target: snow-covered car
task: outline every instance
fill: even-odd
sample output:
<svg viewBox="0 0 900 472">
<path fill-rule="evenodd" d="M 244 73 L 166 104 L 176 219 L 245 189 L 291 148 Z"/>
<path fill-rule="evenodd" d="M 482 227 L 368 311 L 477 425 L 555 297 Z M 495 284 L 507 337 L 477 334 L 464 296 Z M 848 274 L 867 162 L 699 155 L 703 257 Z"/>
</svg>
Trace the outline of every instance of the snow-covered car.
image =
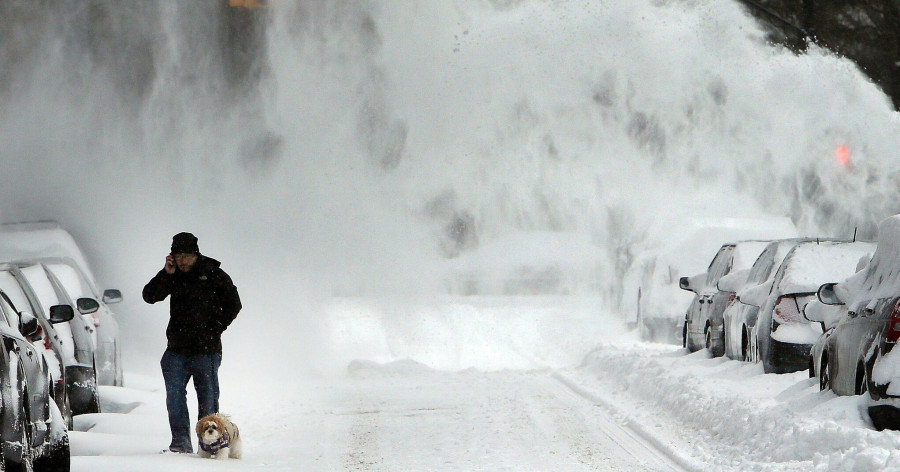
<svg viewBox="0 0 900 472">
<path fill-rule="evenodd" d="M 763 364 L 765 373 L 785 373 L 808 369 L 810 349 L 822 333 L 821 327 L 805 318 L 802 311 L 808 302 L 815 299 L 818 288 L 824 283 L 836 280 L 842 280 L 855 273 L 861 260 L 869 258 L 876 244 L 869 242 L 827 241 L 807 241 L 795 245 L 786 255 L 773 278 L 760 285 L 743 289 L 738 295 L 741 302 L 760 307 L 756 325 L 751 328 L 751 355 L 753 359 Z"/>
<path fill-rule="evenodd" d="M 37 320 L 38 326 L 35 332 L 27 334 L 27 338 L 44 358 L 49 370 L 49 374 L 51 378 L 51 393 L 67 425 L 72 425 L 72 413 L 67 392 L 64 362 L 64 352 L 68 346 L 64 346 L 64 337 L 57 332 L 57 325 L 69 321 L 47 316 L 39 306 L 35 305 L 13 274 L 13 268 L 3 264 L 0 268 L 0 290 L 5 298 L 23 313 L 31 316 Z M 51 315 L 63 309 L 51 306 Z"/>
<path fill-rule="evenodd" d="M 73 303 L 79 313 L 88 325 L 92 325 L 94 329 L 90 331 L 96 346 L 95 358 L 98 385 L 123 386 L 123 368 L 121 358 L 121 344 L 119 338 L 119 325 L 109 305 L 120 302 L 122 298 L 121 293 L 114 289 L 105 290 L 101 296 L 80 267 L 71 258 L 43 258 L 38 260 L 60 295 L 68 298 L 69 303 Z"/>
<path fill-rule="evenodd" d="M 757 321 L 759 307 L 741 302 L 740 297 L 737 297 L 728 305 L 723 313 L 725 345 L 725 355 L 733 360 L 751 361 L 751 341 L 750 334 Z M 789 250 L 803 240 L 798 238 L 773 241 L 769 243 L 746 273 L 732 273 L 719 280 L 718 288 L 723 291 L 738 294 L 743 288 L 756 286 L 763 283 L 771 278 Z"/>
<path fill-rule="evenodd" d="M 740 240 L 791 237 L 796 235 L 796 229 L 789 219 L 780 217 L 734 218 L 708 218 L 696 218 L 688 224 L 674 229 L 671 223 L 661 223 L 651 231 L 651 240 L 660 240 L 664 242 L 635 250 L 636 255 L 625 276 L 621 306 L 626 323 L 630 326 L 638 326 L 643 340 L 683 343 L 683 327 L 685 320 L 685 313 L 695 295 L 680 288 L 680 277 L 686 274 L 697 274 L 707 269 L 710 255 L 719 250 L 722 244 Z"/>
<path fill-rule="evenodd" d="M 633 285 L 634 292 L 629 294 L 631 303 L 626 305 L 626 314 L 634 313 L 633 325 L 637 328 L 641 339 L 655 342 L 680 343 L 681 329 L 685 309 L 690 303 L 692 296 L 678 287 L 680 267 L 685 267 L 668 257 L 673 253 L 653 251 L 643 253 L 633 262 L 632 267 L 636 279 Z M 684 255 L 682 251 L 673 254 Z"/>
<path fill-rule="evenodd" d="M 686 314 L 683 328 L 684 338 L 684 346 L 691 352 L 706 348 L 716 357 L 724 354 L 725 346 L 723 313 L 728 305 L 734 300 L 735 294 L 718 289 L 718 283 L 721 278 L 732 272 L 742 271 L 744 275 L 770 241 L 759 241 L 753 240 L 723 244 L 711 262 L 707 271 L 692 277 L 681 277 L 680 287 L 695 294 Z"/>
<path fill-rule="evenodd" d="M 74 316 L 70 321 L 54 325 L 61 347 L 62 362 L 65 373 L 65 385 L 70 407 L 73 415 L 100 412 L 99 392 L 97 388 L 96 349 L 93 332 L 96 329 L 81 316 Z M 34 262 L 18 262 L 7 264 L 9 270 L 19 283 L 28 298 L 39 319 L 44 316 L 47 320 L 51 319 L 51 307 L 59 305 L 73 306 L 67 295 L 56 287 L 41 264 Z"/>
<path fill-rule="evenodd" d="M 870 399 L 869 414 L 876 429 L 900 429 L 900 350 L 893 350 L 900 337 L 900 214 L 885 219 L 879 226 L 877 246 L 868 264 L 855 274 L 841 281 L 823 284 L 816 294 L 820 302 L 841 311 L 836 321 L 826 313 L 807 312 L 806 317 L 831 327 L 831 332 L 823 341 L 823 351 L 818 362 L 820 384 L 840 395 L 856 395 L 868 392 Z"/>
<path fill-rule="evenodd" d="M 0 288 L 0 337 L 2 348 L 0 352 L 0 396 L 3 405 L 0 417 L 0 450 L 2 454 L 4 470 L 30 470 L 53 471 L 69 470 L 70 450 L 66 422 L 54 398 L 53 381 L 47 361 L 38 346 L 25 337 L 34 336 L 41 329 L 36 318 L 26 311 L 21 311 L 7 294 Z M 63 323 L 72 318 L 74 313 L 71 307 L 57 306 L 51 310 L 53 323 Z"/>
<path fill-rule="evenodd" d="M 123 385 L 119 332 L 117 316 L 109 306 L 122 300 L 122 293 L 114 288 L 100 291 L 90 266 L 82 251 L 70 233 L 53 220 L 40 222 L 0 224 L 0 260 L 7 261 L 45 259 L 54 258 L 51 270 L 68 289 L 79 294 L 72 299 L 84 297 L 92 298 L 100 302 L 100 309 L 90 315 L 89 323 L 98 325 L 91 335 L 95 338 L 98 361 L 98 381 L 100 385 Z M 75 275 L 66 266 L 75 270 Z"/>
</svg>

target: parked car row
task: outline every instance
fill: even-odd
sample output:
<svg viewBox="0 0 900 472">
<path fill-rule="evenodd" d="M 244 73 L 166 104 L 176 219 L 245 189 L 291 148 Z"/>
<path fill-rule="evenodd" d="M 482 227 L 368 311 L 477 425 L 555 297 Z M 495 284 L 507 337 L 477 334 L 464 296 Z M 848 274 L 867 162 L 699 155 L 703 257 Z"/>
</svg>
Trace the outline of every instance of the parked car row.
<svg viewBox="0 0 900 472">
<path fill-rule="evenodd" d="M 713 355 L 749 362 L 761 363 L 766 373 L 786 373 L 807 370 L 822 390 L 830 390 L 839 395 L 868 395 L 868 412 L 875 429 L 900 429 L 900 349 L 894 349 L 900 338 L 900 214 L 884 220 L 879 226 L 877 243 L 815 238 L 744 239 L 721 244 L 704 272 L 678 278 L 679 287 L 694 294 L 683 313 L 681 328 L 683 346 L 692 352 L 707 348 Z M 649 304 L 646 299 L 648 293 L 665 293 L 669 302 L 676 300 L 668 289 L 672 283 L 675 261 L 686 267 L 685 256 L 692 254 L 683 248 L 673 255 L 659 250 L 646 252 L 635 258 L 632 274 L 644 274 L 626 281 L 625 298 L 634 298 L 637 321 L 642 337 L 658 340 L 642 323 L 667 316 L 648 316 L 651 305 L 655 314 L 664 303 Z M 662 263 L 664 277 L 654 277 Z M 630 282 L 638 297 L 627 291 Z M 669 303 L 669 311 L 676 309 L 679 303 Z"/>
<path fill-rule="evenodd" d="M 842 279 L 855 273 L 874 251 L 875 243 L 797 238 L 769 241 L 746 241 L 724 244 L 706 272 L 690 277 L 683 277 L 680 282 L 682 288 L 694 292 L 695 296 L 685 315 L 684 328 L 684 346 L 693 352 L 705 348 L 715 356 L 725 355 L 733 359 L 762 363 L 766 373 L 787 373 L 806 369 L 811 348 L 821 333 L 819 326 L 804 318 L 802 310 L 809 301 L 813 299 L 819 286 L 829 281 Z"/>
<path fill-rule="evenodd" d="M 717 278 L 752 264 L 754 256 L 742 248 L 738 250 L 736 268 L 733 255 L 733 248 L 722 248 L 723 243 L 739 240 L 767 240 L 797 236 L 797 230 L 787 217 L 759 217 L 755 218 L 697 218 L 688 228 L 673 232 L 664 222 L 651 233 L 664 235 L 667 244 L 642 248 L 635 256 L 624 278 L 622 307 L 629 325 L 637 327 L 643 340 L 681 344 L 684 336 L 685 307 L 692 303 L 692 295 L 680 289 L 679 282 L 682 275 L 699 273 L 707 267 L 709 253 L 716 253 L 715 272 L 708 280 L 695 280 L 696 285 L 707 285 L 714 291 Z M 691 326 L 694 337 L 692 343 L 701 347 L 706 344 L 707 324 L 698 322 Z M 721 329 L 711 331 L 715 341 L 721 345 Z M 707 298 L 702 298 L 703 315 L 708 312 Z"/>
<path fill-rule="evenodd" d="M 0 225 L 0 285 L 0 337 L 3 341 L 0 356 L 0 453 L 5 470 L 68 471 L 70 459 L 68 433 L 74 415 L 100 412 L 98 385 L 122 385 L 122 367 L 117 322 L 109 305 L 123 300 L 118 289 L 99 292 L 83 255 L 71 235 L 54 222 L 24 224 Z"/>
</svg>

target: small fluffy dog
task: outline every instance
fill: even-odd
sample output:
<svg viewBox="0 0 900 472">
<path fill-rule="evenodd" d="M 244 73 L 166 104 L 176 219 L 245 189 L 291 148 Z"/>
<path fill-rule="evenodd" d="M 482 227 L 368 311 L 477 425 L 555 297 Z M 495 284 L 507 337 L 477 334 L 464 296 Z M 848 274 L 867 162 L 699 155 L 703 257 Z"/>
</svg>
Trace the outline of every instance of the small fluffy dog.
<svg viewBox="0 0 900 472">
<path fill-rule="evenodd" d="M 199 441 L 200 451 L 198 451 L 199 456 L 204 458 L 225 459 L 229 458 L 240 459 L 242 454 L 241 441 L 238 428 L 226 415 L 216 413 L 201 418 L 196 425 L 196 431 Z"/>
</svg>

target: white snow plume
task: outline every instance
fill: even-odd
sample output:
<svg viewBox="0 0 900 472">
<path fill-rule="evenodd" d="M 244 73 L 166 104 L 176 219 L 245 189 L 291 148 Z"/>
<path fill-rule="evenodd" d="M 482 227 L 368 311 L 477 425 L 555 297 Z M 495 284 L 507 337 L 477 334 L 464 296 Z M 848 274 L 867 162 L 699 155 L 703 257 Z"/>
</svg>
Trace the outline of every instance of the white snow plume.
<svg viewBox="0 0 900 472">
<path fill-rule="evenodd" d="M 125 290 L 125 329 L 138 345 L 166 321 L 161 309 L 140 303 L 139 289 L 161 265 L 172 235 L 184 229 L 198 234 L 202 251 L 221 260 L 244 294 L 248 311 L 236 323 L 245 330 L 279 329 L 307 319 L 312 345 L 320 295 L 439 291 L 445 258 L 513 232 L 548 231 L 586 235 L 606 255 L 605 280 L 617 281 L 628 262 L 632 245 L 644 241 L 651 222 L 671 222 L 673 232 L 694 215 L 789 215 L 809 234 L 849 236 L 857 225 L 862 236 L 871 235 L 874 222 L 895 211 L 896 169 L 897 120 L 885 96 L 850 63 L 815 48 L 802 57 L 764 43 L 762 31 L 735 2 L 642 0 L 630 2 L 473 1 L 272 1 L 270 9 L 236 12 L 221 2 L 130 2 L 66 0 L 52 3 L 6 2 L 0 7 L 0 32 L 8 39 L 0 49 L 0 158 L 4 164 L 2 221 L 55 218 L 72 231 L 95 261 L 98 277 Z M 850 160 L 847 166 L 838 165 L 835 153 Z M 616 296 L 615 281 L 602 293 Z M 145 341 L 153 352 L 162 341 Z"/>
</svg>

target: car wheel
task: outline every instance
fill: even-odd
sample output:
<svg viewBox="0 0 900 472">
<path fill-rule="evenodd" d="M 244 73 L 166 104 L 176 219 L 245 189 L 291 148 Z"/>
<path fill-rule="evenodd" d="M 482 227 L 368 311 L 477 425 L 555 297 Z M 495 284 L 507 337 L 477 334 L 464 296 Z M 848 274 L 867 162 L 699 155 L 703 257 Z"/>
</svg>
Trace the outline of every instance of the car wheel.
<svg viewBox="0 0 900 472">
<path fill-rule="evenodd" d="M 71 403 L 67 392 L 64 395 L 62 414 L 67 426 L 67 430 L 74 430 L 74 416 L 72 413 Z"/>
<path fill-rule="evenodd" d="M 709 326 L 707 326 L 705 330 L 705 348 L 712 353 L 713 351 L 712 339 L 711 330 Z"/>
<path fill-rule="evenodd" d="M 858 365 L 857 370 L 856 394 L 861 395 L 867 393 L 868 389 L 868 380 L 866 370 L 864 365 L 860 362 Z"/>
<path fill-rule="evenodd" d="M 55 403 L 51 399 L 49 407 L 51 411 L 50 414 L 51 423 L 50 428 L 51 432 L 50 436 L 50 440 L 43 448 L 43 453 L 42 457 L 34 459 L 34 471 L 39 472 L 70 472 L 71 455 L 70 442 L 66 429 L 62 424 L 65 420 Z"/>
<path fill-rule="evenodd" d="M 18 404 L 19 406 L 19 420 L 15 422 L 18 429 L 15 433 L 16 435 L 17 447 L 21 449 L 21 462 L 13 462 L 4 457 L 4 468 L 6 471 L 25 472 L 29 472 L 33 471 L 33 453 L 32 442 L 28 412 L 29 411 L 27 386 L 21 385 L 17 388 L 19 396 Z M 24 370 L 20 365 L 19 367 L 21 378 L 24 378 Z"/>
<path fill-rule="evenodd" d="M 94 368 L 93 396 L 92 394 L 90 407 L 93 413 L 100 413 L 101 411 L 99 393 L 99 384 L 97 376 L 97 369 L 95 363 Z"/>
<path fill-rule="evenodd" d="M 23 365 L 19 362 L 18 367 L 18 380 L 14 394 L 19 396 L 16 402 L 18 406 L 17 417 L 14 428 L 16 448 L 21 448 L 21 462 L 13 462 L 4 456 L 3 464 L 6 471 L 16 471 L 31 472 L 33 469 L 33 453 L 29 414 L 28 389 L 24 381 L 26 377 Z M 10 412 L 4 410 L 4 414 L 9 414 Z"/>
<path fill-rule="evenodd" d="M 94 366 L 91 377 L 84 380 L 84 387 L 90 388 L 90 397 L 86 405 L 78 407 L 78 411 L 72 413 L 76 415 L 83 414 L 100 413 L 99 386 L 96 366 L 94 363 Z"/>
<path fill-rule="evenodd" d="M 750 360 L 748 351 L 749 349 L 749 335 L 745 326 L 742 330 L 741 360 L 745 362 L 749 362 Z"/>
<path fill-rule="evenodd" d="M 683 340 L 682 338 L 683 343 L 682 343 L 684 348 L 688 348 L 688 329 L 687 322 L 685 322 L 683 326 Z"/>
<path fill-rule="evenodd" d="M 46 456 L 34 461 L 34 472 L 69 472 L 71 463 L 71 455 L 69 438 L 66 436 L 58 442 L 49 446 L 49 450 Z"/>
<path fill-rule="evenodd" d="M 830 370 L 827 359 L 823 357 L 820 368 L 819 373 L 819 383 L 820 391 L 824 391 L 831 388 L 830 381 Z"/>
</svg>

